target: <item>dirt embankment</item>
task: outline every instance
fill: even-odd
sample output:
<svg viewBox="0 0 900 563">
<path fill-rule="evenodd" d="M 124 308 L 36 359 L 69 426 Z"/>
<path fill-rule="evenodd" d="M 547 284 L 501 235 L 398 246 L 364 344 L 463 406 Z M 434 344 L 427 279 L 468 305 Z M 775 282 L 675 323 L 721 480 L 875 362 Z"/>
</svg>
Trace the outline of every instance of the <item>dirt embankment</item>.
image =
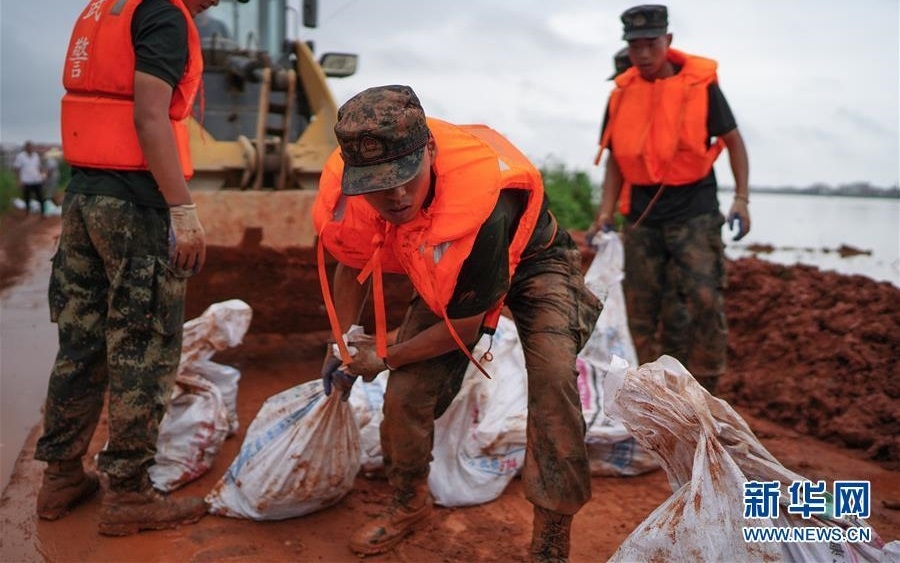
<svg viewBox="0 0 900 563">
<path fill-rule="evenodd" d="M 900 289 L 886 282 L 876 282 L 868 278 L 824 272 L 809 266 L 781 266 L 749 257 L 729 263 L 726 303 L 729 328 L 729 370 L 719 394 L 733 404 L 745 406 L 758 416 L 781 423 L 801 433 L 847 447 L 864 449 L 868 457 L 894 469 L 900 469 Z"/>
</svg>

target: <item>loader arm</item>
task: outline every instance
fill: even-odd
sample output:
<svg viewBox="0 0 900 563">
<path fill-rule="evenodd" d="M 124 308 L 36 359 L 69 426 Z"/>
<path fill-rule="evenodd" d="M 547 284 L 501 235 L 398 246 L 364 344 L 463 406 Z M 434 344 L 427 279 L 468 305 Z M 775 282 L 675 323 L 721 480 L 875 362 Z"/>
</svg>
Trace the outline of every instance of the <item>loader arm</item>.
<svg viewBox="0 0 900 563">
<path fill-rule="evenodd" d="M 305 92 L 312 117 L 309 124 L 301 134 L 296 143 L 291 143 L 288 149 L 294 181 L 302 189 L 317 189 L 319 176 L 328 157 L 337 146 L 334 130 L 337 113 L 337 106 L 328 87 L 324 73 L 307 44 L 297 40 L 294 44 L 294 50 L 297 60 L 297 72 L 300 78 L 300 83 Z"/>
</svg>

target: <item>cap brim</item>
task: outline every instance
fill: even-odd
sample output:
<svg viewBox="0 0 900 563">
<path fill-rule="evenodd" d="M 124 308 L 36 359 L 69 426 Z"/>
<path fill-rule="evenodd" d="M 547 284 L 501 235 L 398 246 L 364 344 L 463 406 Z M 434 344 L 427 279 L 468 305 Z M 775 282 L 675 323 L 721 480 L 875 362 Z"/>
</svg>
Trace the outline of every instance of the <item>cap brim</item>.
<svg viewBox="0 0 900 563">
<path fill-rule="evenodd" d="M 395 188 L 413 179 L 420 170 L 425 150 L 425 146 L 409 154 L 389 162 L 365 166 L 344 166 L 341 185 L 342 193 L 349 196 L 376 192 Z"/>
<path fill-rule="evenodd" d="M 641 39 L 656 38 L 667 34 L 667 30 L 664 28 L 647 28 L 649 29 L 638 30 L 634 30 L 624 33 L 623 40 L 627 41 L 635 39 Z"/>
</svg>

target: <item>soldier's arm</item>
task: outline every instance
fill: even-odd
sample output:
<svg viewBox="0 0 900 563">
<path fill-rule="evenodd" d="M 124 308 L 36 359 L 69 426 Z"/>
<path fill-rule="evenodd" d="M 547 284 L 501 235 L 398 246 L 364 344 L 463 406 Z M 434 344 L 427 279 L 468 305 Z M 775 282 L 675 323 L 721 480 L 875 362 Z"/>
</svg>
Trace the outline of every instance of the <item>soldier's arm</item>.
<svg viewBox="0 0 900 563">
<path fill-rule="evenodd" d="M 182 170 L 175 138 L 168 114 L 173 90 L 172 86 L 162 79 L 147 73 L 136 70 L 134 84 L 134 121 L 139 142 L 150 171 L 169 206 L 185 205 L 192 202 Z"/>
</svg>

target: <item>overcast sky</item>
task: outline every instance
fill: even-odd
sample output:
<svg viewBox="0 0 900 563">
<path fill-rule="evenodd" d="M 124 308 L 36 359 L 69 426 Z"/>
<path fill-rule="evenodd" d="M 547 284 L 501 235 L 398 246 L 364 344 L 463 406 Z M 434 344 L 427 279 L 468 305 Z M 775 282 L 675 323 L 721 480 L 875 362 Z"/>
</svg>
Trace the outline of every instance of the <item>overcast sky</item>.
<svg viewBox="0 0 900 563">
<path fill-rule="evenodd" d="M 365 87 L 399 82 L 414 87 L 429 115 L 461 123 L 485 122 L 506 135 L 539 165 L 551 157 L 600 181 L 602 169 L 591 166 L 608 92 L 613 53 L 623 46 L 619 14 L 634 3 L 617 0 L 455 0 L 451 2 L 400 0 L 320 0 L 319 29 L 303 31 L 305 37 L 315 41 L 317 51 L 353 52 L 361 56 L 357 75 L 330 81 L 338 104 Z M 751 163 L 751 185 L 808 185 L 819 181 L 835 185 L 860 180 L 883 186 L 898 184 L 898 114 L 900 58 L 898 0 L 675 0 L 668 3 L 673 47 L 719 60 L 719 80 L 747 144 Z M 0 140 L 57 142 L 62 63 L 72 24 L 85 3 L 78 0 L 1 0 L 0 5 Z M 734 185 L 725 154 L 716 165 L 721 185 Z"/>
</svg>

